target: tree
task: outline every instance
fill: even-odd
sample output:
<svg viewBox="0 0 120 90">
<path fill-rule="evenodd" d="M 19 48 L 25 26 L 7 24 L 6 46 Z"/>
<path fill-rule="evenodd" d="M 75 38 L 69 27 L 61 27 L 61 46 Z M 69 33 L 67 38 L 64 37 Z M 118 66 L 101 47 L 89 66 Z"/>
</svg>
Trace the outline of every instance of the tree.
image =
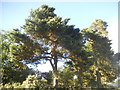
<svg viewBox="0 0 120 90">
<path fill-rule="evenodd" d="M 109 66 L 109 69 L 105 69 L 107 70 L 111 69 L 111 57 L 112 53 L 110 45 L 111 44 L 109 39 L 108 39 L 106 35 L 107 35 L 106 29 L 107 23 L 101 20 L 96 20 L 89 28 L 85 29 L 82 30 L 82 34 L 79 28 L 74 28 L 74 25 L 67 25 L 67 24 L 70 19 L 63 19 L 59 16 L 57 16 L 54 12 L 55 8 L 47 6 L 48 5 L 42 5 L 40 8 L 33 10 L 30 12 L 30 16 L 26 19 L 26 24 L 21 27 L 24 32 L 21 32 L 21 30 L 15 29 L 8 34 L 8 36 L 12 41 L 12 45 L 10 45 L 10 57 L 11 61 L 16 61 L 20 62 L 20 61 L 28 63 L 36 63 L 40 64 L 43 62 L 49 61 L 52 67 L 53 71 L 53 85 L 56 89 L 58 86 L 58 71 L 57 64 L 59 60 L 62 60 L 71 62 L 71 66 L 74 70 L 74 72 L 78 77 L 79 82 L 82 88 L 83 84 L 83 75 L 90 72 L 90 67 L 94 67 L 98 69 L 97 70 L 93 69 L 91 70 L 96 71 L 96 77 L 95 77 L 98 84 L 98 87 L 101 87 L 101 79 L 100 72 L 103 71 L 106 75 L 109 73 L 109 76 L 113 77 L 114 73 L 113 70 L 109 72 L 106 74 L 104 70 L 105 70 L 104 67 L 100 67 L 101 65 L 105 66 Z"/>
<path fill-rule="evenodd" d="M 119 70 L 120 66 L 120 53 L 119 52 L 115 54 L 114 53 L 112 63 L 117 70 L 117 72 L 116 72 L 118 75 L 119 78 L 120 74 L 120 68 Z"/>
<path fill-rule="evenodd" d="M 6 32 L 2 32 L 0 35 L 0 39 L 3 41 L 0 43 L 0 46 L 2 50 L 0 54 L 1 61 L 0 66 L 1 66 L 0 71 L 2 72 L 1 77 L 2 75 L 2 82 L 3 84 L 15 82 L 20 82 L 21 84 L 23 80 L 24 81 L 29 74 L 34 74 L 34 71 L 33 70 L 28 68 L 26 65 L 21 62 L 19 62 L 11 61 L 10 52 L 10 47 L 11 43 L 12 43 L 10 39 L 7 35 Z"/>
<path fill-rule="evenodd" d="M 11 46 L 11 56 L 13 60 L 23 61 L 21 60 L 32 62 L 40 63 L 43 61 L 49 61 L 52 67 L 53 71 L 54 80 L 53 81 L 53 86 L 57 88 L 58 86 L 58 82 L 57 77 L 58 79 L 57 70 L 57 64 L 59 60 L 71 59 L 71 57 L 76 56 L 74 55 L 80 56 L 80 54 L 82 54 L 77 52 L 81 52 L 81 48 L 83 43 L 82 38 L 82 36 L 79 29 L 74 27 L 73 25 L 67 25 L 69 19 L 66 19 L 62 20 L 62 18 L 58 16 L 54 13 L 55 8 L 51 7 L 49 7 L 46 5 L 42 5 L 41 8 L 39 8 L 33 11 L 33 9 L 30 13 L 30 16 L 26 20 L 26 24 L 22 27 L 25 32 L 23 33 L 20 32 L 20 30 L 16 29 L 12 31 L 9 36 L 10 36 L 12 40 L 13 38 L 14 44 L 15 45 Z"/>
<path fill-rule="evenodd" d="M 111 65 L 113 52 L 111 49 L 111 45 L 110 47 L 111 43 L 109 39 L 108 40 L 107 32 L 108 34 L 107 30 L 106 32 L 107 24 L 106 22 L 99 19 L 97 20 L 95 22 L 94 21 L 90 27 L 82 30 L 84 36 L 86 41 L 87 41 L 86 46 L 90 52 L 91 50 L 92 52 L 92 54 L 95 60 L 94 67 L 96 68 L 93 68 L 97 70 L 95 70 L 96 72 L 96 81 L 97 79 L 98 88 L 101 88 L 102 86 L 102 81 L 101 83 L 102 77 L 103 76 L 105 80 L 106 77 L 106 80 L 104 81 L 108 82 L 112 80 L 116 77 L 115 74 L 115 70 L 112 64 Z"/>
</svg>

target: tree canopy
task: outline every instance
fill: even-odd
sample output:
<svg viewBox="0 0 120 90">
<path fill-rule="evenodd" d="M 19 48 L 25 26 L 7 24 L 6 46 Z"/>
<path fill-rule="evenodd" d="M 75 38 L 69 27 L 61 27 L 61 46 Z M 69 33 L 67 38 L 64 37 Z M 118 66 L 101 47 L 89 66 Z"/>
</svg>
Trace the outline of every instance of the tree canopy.
<svg viewBox="0 0 120 90">
<path fill-rule="evenodd" d="M 21 33 L 20 30 L 16 29 L 9 35 L 11 38 L 14 44 L 11 46 L 11 53 L 12 59 L 21 60 L 37 61 L 39 62 L 41 60 L 49 60 L 53 69 L 55 75 L 54 75 L 57 79 L 57 63 L 61 58 L 65 58 L 70 59 L 75 63 L 77 62 L 79 64 L 84 65 L 87 62 L 92 62 L 89 60 L 87 60 L 87 52 L 82 48 L 84 43 L 82 36 L 82 35 L 80 32 L 79 28 L 74 28 L 74 25 L 67 25 L 69 19 L 66 19 L 62 20 L 62 18 L 54 13 L 55 8 L 51 7 L 49 7 L 46 5 L 42 5 L 41 7 L 35 10 L 30 12 L 30 16 L 26 19 L 26 23 L 22 28 L 24 29 L 25 33 Z M 83 69 L 82 66 L 81 68 Z M 82 64 L 83 62 L 84 64 Z"/>
<path fill-rule="evenodd" d="M 68 74 L 78 75 L 76 80 L 77 85 L 82 87 L 84 86 L 86 87 L 92 85 L 91 82 L 94 82 L 94 86 L 98 84 L 98 88 L 100 88 L 104 83 L 105 82 L 109 82 L 113 80 L 116 76 L 115 69 L 111 63 L 112 61 L 113 52 L 111 49 L 111 43 L 107 35 L 109 31 L 106 31 L 107 26 L 107 22 L 104 21 L 100 19 L 94 20 L 96 21 L 92 23 L 90 27 L 80 30 L 79 28 L 75 28 L 75 25 L 68 25 L 68 23 L 70 19 L 68 18 L 64 19 L 56 14 L 54 13 L 55 9 L 54 7 L 50 7 L 47 5 L 43 5 L 35 10 L 31 10 L 30 15 L 26 20 L 25 18 L 25 25 L 21 26 L 21 30 L 17 29 L 13 29 L 13 30 L 8 32 L 3 36 L 2 45 L 1 45 L 3 50 L 2 52 L 3 56 L 2 59 L 3 67 L 5 64 L 5 68 L 8 68 L 12 66 L 17 66 L 17 70 L 13 67 L 9 69 L 13 69 L 11 70 L 7 70 L 11 72 L 14 68 L 15 72 L 21 67 L 23 70 L 23 66 L 25 67 L 27 63 L 35 63 L 40 64 L 43 62 L 49 61 L 53 70 L 52 74 L 53 78 L 53 83 L 52 83 L 55 88 L 58 88 L 58 85 L 62 84 L 69 86 L 67 83 L 74 85 L 69 79 L 73 76 Z M 66 63 L 64 63 L 66 67 L 62 73 L 60 74 L 61 71 L 58 70 L 58 63 L 59 61 L 63 61 Z M 69 77 L 65 78 L 63 77 L 67 75 L 69 75 Z M 9 63 L 10 61 L 10 65 L 9 67 Z M 52 76 L 50 76 L 49 81 L 51 77 Z"/>
</svg>

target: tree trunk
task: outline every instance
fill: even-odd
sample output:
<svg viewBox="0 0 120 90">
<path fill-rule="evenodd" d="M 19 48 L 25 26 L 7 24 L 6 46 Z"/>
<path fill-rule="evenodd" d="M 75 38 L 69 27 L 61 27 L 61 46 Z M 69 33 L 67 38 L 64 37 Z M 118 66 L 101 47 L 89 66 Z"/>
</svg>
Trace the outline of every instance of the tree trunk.
<svg viewBox="0 0 120 90">
<path fill-rule="evenodd" d="M 95 53 L 94 51 L 94 56 L 96 60 L 95 62 L 96 70 L 97 83 L 98 88 L 102 88 L 101 77 L 99 70 L 98 61 L 96 57 Z"/>
<path fill-rule="evenodd" d="M 58 88 L 58 84 L 57 75 L 57 56 L 55 56 L 54 61 L 54 70 L 53 71 L 54 75 L 53 86 L 56 88 Z"/>
<path fill-rule="evenodd" d="M 101 78 L 98 65 L 98 61 L 95 62 L 96 66 L 96 72 L 97 80 L 98 88 L 102 88 Z"/>
<path fill-rule="evenodd" d="M 52 66 L 53 70 L 53 86 L 56 88 L 58 88 L 58 80 L 57 71 L 58 73 L 57 66 L 57 62 L 58 62 L 57 58 L 57 54 L 56 50 L 57 46 L 55 42 L 54 45 L 52 49 L 52 53 L 53 59 L 54 62 Z"/>
</svg>

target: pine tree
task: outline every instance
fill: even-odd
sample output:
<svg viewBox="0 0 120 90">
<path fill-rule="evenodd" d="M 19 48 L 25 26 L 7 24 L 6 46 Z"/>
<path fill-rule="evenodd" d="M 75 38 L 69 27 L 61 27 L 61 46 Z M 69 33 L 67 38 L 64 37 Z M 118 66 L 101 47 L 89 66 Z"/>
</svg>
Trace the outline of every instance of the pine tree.
<svg viewBox="0 0 120 90">
<path fill-rule="evenodd" d="M 74 54 L 74 56 L 78 54 L 78 52 L 81 52 L 81 48 L 83 44 L 82 40 L 82 36 L 81 33 L 78 32 L 81 31 L 77 28 L 74 28 L 74 25 L 67 25 L 67 24 L 69 20 L 68 18 L 63 20 L 61 17 L 57 16 L 54 12 L 55 8 L 51 7 L 49 7 L 46 5 L 42 5 L 41 7 L 35 10 L 33 10 L 30 12 L 30 16 L 26 19 L 26 24 L 22 27 L 25 32 L 23 33 L 21 33 L 21 31 L 17 29 L 13 30 L 11 34 L 9 35 L 13 40 L 15 44 L 12 46 L 11 47 L 11 55 L 12 59 L 19 60 L 19 61 L 22 60 L 30 62 L 30 61 L 33 62 L 40 63 L 44 61 L 49 61 L 52 67 L 53 71 L 54 80 L 53 81 L 53 85 L 56 89 L 58 86 L 58 77 L 57 72 L 58 74 L 57 66 L 58 68 L 57 64 L 59 60 L 71 59 L 71 57 L 70 55 Z M 15 47 L 17 48 L 14 48 Z"/>
<path fill-rule="evenodd" d="M 24 81 L 29 74 L 34 74 L 34 71 L 33 70 L 28 68 L 27 65 L 22 63 L 23 62 L 20 62 L 16 61 L 18 62 L 12 61 L 11 60 L 11 54 L 10 49 L 12 42 L 8 35 L 7 35 L 5 31 L 1 33 L 0 36 L 1 41 L 0 46 L 1 50 L 2 48 L 0 55 L 1 60 L 0 67 L 1 65 L 0 71 L 2 72 L 1 75 L 2 82 L 0 82 L 4 84 L 14 82 L 20 82 Z"/>
<path fill-rule="evenodd" d="M 93 68 L 97 70 L 95 70 L 96 72 L 95 71 L 96 75 L 96 79 L 98 87 L 98 88 L 102 88 L 102 84 L 103 84 L 101 80 L 102 80 L 105 82 L 109 82 L 115 78 L 116 76 L 115 77 L 115 72 L 114 68 L 111 63 L 112 62 L 112 58 L 113 52 L 111 49 L 111 43 L 107 35 L 108 34 L 107 30 L 106 32 L 107 24 L 106 22 L 99 19 L 95 21 L 95 23 L 94 21 L 90 27 L 82 30 L 84 36 L 87 42 L 86 45 L 89 51 L 91 51 L 93 56 L 95 60 L 95 62 L 93 66 L 94 67 L 96 68 Z M 103 80 L 104 78 L 106 80 Z"/>
</svg>

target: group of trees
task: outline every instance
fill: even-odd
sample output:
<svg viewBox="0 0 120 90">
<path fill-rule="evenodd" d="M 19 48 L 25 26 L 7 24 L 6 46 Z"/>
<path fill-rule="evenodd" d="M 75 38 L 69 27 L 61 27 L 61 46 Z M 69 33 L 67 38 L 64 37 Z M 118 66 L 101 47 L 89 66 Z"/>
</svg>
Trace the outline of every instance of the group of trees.
<svg viewBox="0 0 120 90">
<path fill-rule="evenodd" d="M 12 81 L 15 82 L 20 82 L 24 81 L 29 74 L 34 74 L 34 71 L 28 68 L 27 63 L 31 63 L 42 64 L 40 63 L 49 61 L 53 70 L 52 73 L 46 74 L 44 75 L 49 76 L 47 77 L 43 77 L 50 82 L 47 83 L 54 86 L 53 87 L 57 88 L 62 85 L 63 87 L 68 86 L 91 87 L 95 87 L 102 88 L 104 83 L 106 82 L 110 82 L 116 78 L 116 68 L 112 62 L 113 62 L 113 57 L 114 53 L 111 49 L 111 43 L 108 37 L 108 32 L 106 31 L 107 25 L 108 24 L 104 21 L 99 19 L 92 23 L 90 27 L 80 30 L 79 28 L 75 28 L 74 25 L 68 25 L 68 23 L 70 19 L 69 18 L 63 19 L 61 18 L 63 17 L 57 16 L 54 12 L 55 8 L 47 6 L 48 5 L 42 5 L 41 7 L 37 9 L 30 12 L 30 16 L 26 19 L 26 23 L 21 28 L 21 30 L 17 29 L 13 29 L 12 31 L 1 33 L 2 40 L 1 44 L 2 48 L 2 69 L 1 67 L 3 74 L 2 80 L 3 78 L 3 84 L 5 84 Z M 65 65 L 64 69 L 60 70 L 58 70 L 58 63 L 60 60 L 64 61 L 64 65 Z M 77 75 L 77 80 L 76 78 L 73 82 L 73 76 Z M 52 78 L 48 78 L 50 76 Z M 50 81 L 53 80 L 53 82 Z"/>
</svg>

